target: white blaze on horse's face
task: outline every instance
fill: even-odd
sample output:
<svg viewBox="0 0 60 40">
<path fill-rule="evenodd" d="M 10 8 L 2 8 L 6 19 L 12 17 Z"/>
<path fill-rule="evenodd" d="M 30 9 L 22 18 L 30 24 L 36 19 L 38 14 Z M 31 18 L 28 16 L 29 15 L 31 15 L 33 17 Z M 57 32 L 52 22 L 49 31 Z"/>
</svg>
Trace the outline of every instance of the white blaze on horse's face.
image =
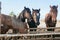
<svg viewBox="0 0 60 40">
<path fill-rule="evenodd" d="M 26 24 L 27 23 L 27 19 L 25 19 Z"/>
<path fill-rule="evenodd" d="M 33 18 L 35 22 L 36 24 L 37 22 L 37 13 L 34 13 Z"/>
<path fill-rule="evenodd" d="M 39 16 L 39 13 L 37 13 L 37 16 Z"/>
<path fill-rule="evenodd" d="M 36 24 L 38 22 L 40 15 L 39 13 L 34 13 L 33 17 Z"/>
</svg>

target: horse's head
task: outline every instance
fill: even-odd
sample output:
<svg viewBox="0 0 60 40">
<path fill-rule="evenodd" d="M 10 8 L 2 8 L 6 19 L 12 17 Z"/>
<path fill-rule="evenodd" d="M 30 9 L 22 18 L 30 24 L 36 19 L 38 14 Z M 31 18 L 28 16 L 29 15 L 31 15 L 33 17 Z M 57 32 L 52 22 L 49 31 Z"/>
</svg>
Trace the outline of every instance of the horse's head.
<svg viewBox="0 0 60 40">
<path fill-rule="evenodd" d="M 25 19 L 30 19 L 31 15 L 31 12 L 29 8 L 24 7 L 24 9 L 22 11 L 19 15 L 17 19 L 20 19 L 20 21 L 25 22 Z"/>
<path fill-rule="evenodd" d="M 29 8 L 24 7 L 23 13 L 23 17 L 26 18 L 28 18 L 28 20 L 31 16 L 31 12 Z"/>
<path fill-rule="evenodd" d="M 38 26 L 40 23 L 39 21 L 40 17 L 40 12 L 39 14 L 40 10 L 41 9 L 32 9 L 32 15 L 33 19 Z"/>
<path fill-rule="evenodd" d="M 52 20 L 52 22 L 56 22 L 56 20 L 58 9 L 57 11 L 58 6 L 57 6 L 53 5 L 55 6 L 50 6 L 51 10 L 50 9 Z"/>
</svg>

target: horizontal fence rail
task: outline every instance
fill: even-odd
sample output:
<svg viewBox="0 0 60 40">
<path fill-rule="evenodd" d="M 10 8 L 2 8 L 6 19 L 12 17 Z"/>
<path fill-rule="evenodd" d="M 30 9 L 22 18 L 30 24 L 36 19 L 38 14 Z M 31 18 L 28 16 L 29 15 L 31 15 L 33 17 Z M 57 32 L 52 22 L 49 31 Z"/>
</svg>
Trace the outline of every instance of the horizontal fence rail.
<svg viewBox="0 0 60 40">
<path fill-rule="evenodd" d="M 60 27 L 49 27 L 47 28 L 27 28 L 30 29 L 60 29 Z"/>
<path fill-rule="evenodd" d="M 60 35 L 60 32 L 51 32 L 53 33 L 49 32 L 51 33 L 45 33 L 33 34 L 0 34 L 0 37 L 9 37 L 20 36 L 34 36 L 45 35 Z"/>
<path fill-rule="evenodd" d="M 17 37 L 22 37 L 22 40 L 45 40 L 49 39 L 50 40 L 60 40 L 60 36 L 58 37 L 53 38 L 54 36 L 52 35 L 60 35 L 60 32 L 52 32 L 48 33 L 44 33 L 34 34 L 0 34 L 0 38 L 5 37 L 9 37 L 7 38 L 12 37 L 12 38 Z M 42 37 L 37 37 L 37 36 L 41 36 Z M 23 37 L 27 37 L 27 38 L 25 38 Z M 28 37 L 32 37 L 30 38 L 28 38 Z M 48 37 L 49 36 L 51 37 Z M 8 38 L 8 40 L 9 40 L 9 39 Z M 21 39 L 20 38 L 20 40 L 21 40 Z"/>
<path fill-rule="evenodd" d="M 27 40 L 46 40 L 49 39 L 49 40 L 60 40 L 60 32 L 57 32 L 57 31 L 44 31 L 44 32 L 41 32 L 39 31 L 39 34 L 38 31 L 29 31 L 29 33 L 26 34 L 0 34 L 0 38 L 7 37 L 9 38 L 9 37 L 23 37 L 22 40 L 26 40 L 27 39 Z M 60 29 L 60 27 L 49 27 L 49 28 L 28 28 L 28 30 L 30 30 L 33 29 L 34 30 L 34 29 L 37 29 L 38 30 L 39 29 L 39 30 L 47 30 L 47 29 Z M 28 38 L 28 37 L 31 37 L 31 38 Z M 34 32 L 33 34 L 32 32 Z M 31 33 L 30 33 L 31 32 Z M 36 33 L 35 33 L 36 32 Z M 49 36 L 49 37 L 48 36 Z M 25 38 L 24 38 L 25 37 Z"/>
</svg>

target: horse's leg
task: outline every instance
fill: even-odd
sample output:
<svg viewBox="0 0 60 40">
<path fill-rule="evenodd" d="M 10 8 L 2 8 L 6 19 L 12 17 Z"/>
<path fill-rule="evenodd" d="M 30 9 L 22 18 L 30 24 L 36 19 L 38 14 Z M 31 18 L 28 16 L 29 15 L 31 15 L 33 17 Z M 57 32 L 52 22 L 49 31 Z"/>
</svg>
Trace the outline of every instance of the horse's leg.
<svg viewBox="0 0 60 40">
<path fill-rule="evenodd" d="M 53 39 L 54 38 L 59 35 L 53 35 Z M 53 27 L 56 27 L 56 23 L 54 23 Z M 52 31 L 55 31 L 55 29 L 52 29 Z"/>
<path fill-rule="evenodd" d="M 46 24 L 46 27 L 49 28 L 48 24 Z M 50 29 L 47 29 L 47 31 L 50 31 Z"/>
<path fill-rule="evenodd" d="M 6 33 L 8 30 L 7 26 L 5 25 L 4 24 L 1 28 L 1 34 L 6 34 Z M 6 38 L 4 37 L 2 37 L 2 40 L 6 40 Z"/>
<path fill-rule="evenodd" d="M 46 27 L 49 28 L 49 26 L 50 25 L 46 24 Z M 50 37 L 50 35 L 49 35 L 45 36 L 48 38 Z M 47 29 L 47 31 L 50 31 L 52 29 Z M 50 39 L 46 39 L 48 40 Z"/>
<path fill-rule="evenodd" d="M 17 29 L 13 29 L 13 33 L 15 34 L 19 32 Z M 20 37 L 14 37 L 11 39 L 16 40 Z"/>
<path fill-rule="evenodd" d="M 56 27 L 56 23 L 55 22 L 53 27 Z M 52 30 L 55 31 L 55 29 Z"/>
<path fill-rule="evenodd" d="M 55 24 L 51 25 L 49 27 L 55 27 L 57 25 Z M 54 29 L 50 29 L 50 31 L 55 31 L 55 29 L 53 28 Z"/>
<path fill-rule="evenodd" d="M 2 26 L 1 29 L 1 34 L 6 34 L 6 33 L 8 30 L 7 26 Z M 6 27 L 6 28 L 5 29 L 5 27 Z"/>
</svg>

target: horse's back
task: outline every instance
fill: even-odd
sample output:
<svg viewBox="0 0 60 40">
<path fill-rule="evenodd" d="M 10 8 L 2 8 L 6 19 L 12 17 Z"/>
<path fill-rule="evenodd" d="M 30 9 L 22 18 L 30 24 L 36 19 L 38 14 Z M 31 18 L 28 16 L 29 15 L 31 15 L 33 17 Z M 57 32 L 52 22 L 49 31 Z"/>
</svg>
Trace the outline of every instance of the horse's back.
<svg viewBox="0 0 60 40">
<path fill-rule="evenodd" d="M 6 15 L 4 14 L 0 14 L 1 23 L 5 25 L 9 25 L 9 27 L 12 23 L 11 16 Z"/>
<path fill-rule="evenodd" d="M 0 14 L 0 15 L 1 20 L 2 18 L 6 19 L 10 19 L 12 17 L 4 14 Z"/>
</svg>

